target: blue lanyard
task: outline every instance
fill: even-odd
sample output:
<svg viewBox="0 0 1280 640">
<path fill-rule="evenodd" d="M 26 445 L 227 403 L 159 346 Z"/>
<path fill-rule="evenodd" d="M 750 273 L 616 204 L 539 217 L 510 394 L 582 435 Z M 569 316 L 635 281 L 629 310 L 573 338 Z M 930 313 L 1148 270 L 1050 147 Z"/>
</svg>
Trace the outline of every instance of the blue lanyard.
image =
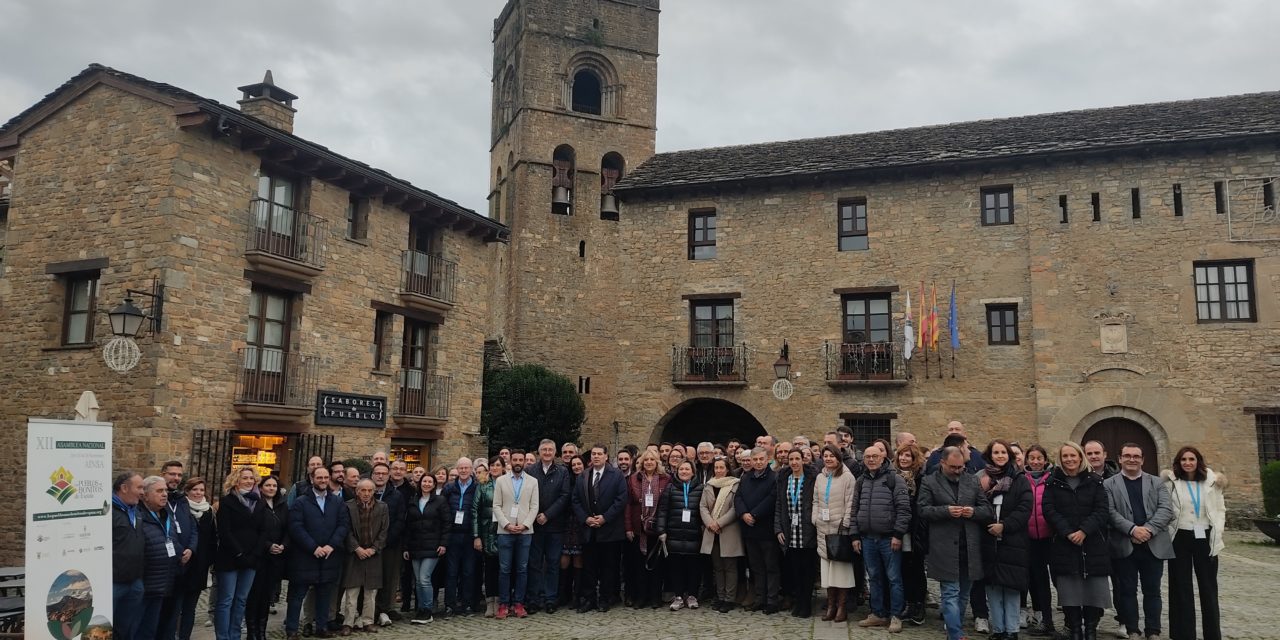
<svg viewBox="0 0 1280 640">
<path fill-rule="evenodd" d="M 834 474 L 828 474 L 826 489 L 825 502 L 828 509 L 830 506 L 830 492 L 832 480 Z"/>
<path fill-rule="evenodd" d="M 688 499 L 689 491 L 689 483 L 684 481 L 683 486 L 683 490 L 685 510 L 689 510 L 689 497 Z"/>
<path fill-rule="evenodd" d="M 523 474 L 517 475 L 513 475 L 512 479 L 514 495 L 514 500 L 517 505 L 519 504 L 524 480 Z"/>
<path fill-rule="evenodd" d="M 1201 484 L 1198 482 L 1194 482 L 1187 481 L 1187 490 L 1192 502 L 1195 516 L 1198 520 L 1200 516 L 1201 504 Z M 1195 488 L 1194 493 L 1192 490 L 1193 486 Z"/>
<path fill-rule="evenodd" d="M 472 483 L 469 482 L 465 485 L 458 481 L 457 485 L 460 490 L 458 511 L 462 511 L 464 508 L 465 493 Z M 518 502 L 518 496 L 517 499 Z"/>
<path fill-rule="evenodd" d="M 794 510 L 799 510 L 801 498 L 801 482 L 803 481 L 803 477 L 799 478 L 792 477 L 790 485 L 789 494 Z M 828 496 L 829 494 L 829 486 L 828 488 Z"/>
<path fill-rule="evenodd" d="M 149 512 L 153 517 L 158 524 L 162 524 L 164 528 L 166 539 L 170 538 L 169 532 L 172 519 L 167 519 L 162 522 L 160 518 L 156 512 Z"/>
</svg>

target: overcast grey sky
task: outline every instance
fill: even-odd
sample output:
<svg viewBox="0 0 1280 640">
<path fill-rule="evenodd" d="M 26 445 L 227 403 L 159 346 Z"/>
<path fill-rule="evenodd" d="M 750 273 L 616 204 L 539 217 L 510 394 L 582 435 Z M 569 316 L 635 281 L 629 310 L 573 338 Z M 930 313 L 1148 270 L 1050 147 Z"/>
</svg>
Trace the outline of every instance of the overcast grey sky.
<svg viewBox="0 0 1280 640">
<path fill-rule="evenodd" d="M 658 151 L 818 136 L 1043 112 L 1279 89 L 1280 2 L 1269 0 L 1099 0 L 1049 3 L 1035 0 L 663 0 L 659 68 Z M 259 80 L 266 68 L 272 69 L 277 84 L 299 95 L 296 133 L 482 212 L 486 211 L 492 21 L 506 0 L 354 0 L 223 0 L 219 3 L 77 0 L 0 0 L 0 41 L 6 44 L 0 71 L 0 121 L 9 119 L 94 61 L 232 104 L 239 96 L 234 87 Z"/>
</svg>

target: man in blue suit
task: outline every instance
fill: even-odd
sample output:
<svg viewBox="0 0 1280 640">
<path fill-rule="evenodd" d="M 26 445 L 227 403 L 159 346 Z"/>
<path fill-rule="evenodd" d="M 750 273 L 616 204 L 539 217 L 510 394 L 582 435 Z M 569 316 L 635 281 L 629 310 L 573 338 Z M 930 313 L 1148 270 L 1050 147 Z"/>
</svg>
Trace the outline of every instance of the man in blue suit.
<svg viewBox="0 0 1280 640">
<path fill-rule="evenodd" d="M 309 590 L 315 588 L 315 622 L 316 636 L 324 638 L 333 636 L 328 629 L 331 592 L 338 580 L 342 567 L 344 546 L 350 527 L 350 515 L 341 497 L 330 493 L 330 471 L 323 467 L 312 469 L 310 476 L 311 488 L 296 499 L 291 507 L 288 525 L 289 539 L 287 562 L 287 574 L 289 582 L 287 614 L 285 624 L 287 637 L 291 640 L 298 638 L 299 618 L 303 602 Z"/>
<path fill-rule="evenodd" d="M 584 558 L 583 581 L 580 589 L 578 612 L 584 613 L 598 607 L 602 612 L 618 601 L 619 587 L 619 563 L 624 537 L 624 511 L 627 495 L 626 483 L 621 473 L 608 464 L 608 450 L 604 444 L 596 444 L 591 449 L 591 467 L 584 471 L 575 488 L 573 496 L 573 511 L 577 522 L 582 528 L 581 540 Z"/>
</svg>

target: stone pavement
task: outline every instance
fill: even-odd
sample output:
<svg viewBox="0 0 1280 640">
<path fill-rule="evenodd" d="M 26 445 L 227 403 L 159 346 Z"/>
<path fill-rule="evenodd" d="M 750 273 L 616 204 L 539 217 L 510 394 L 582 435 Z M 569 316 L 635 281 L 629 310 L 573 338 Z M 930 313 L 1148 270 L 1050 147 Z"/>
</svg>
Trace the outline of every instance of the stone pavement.
<svg viewBox="0 0 1280 640">
<path fill-rule="evenodd" d="M 605 613 L 580 614 L 563 610 L 554 615 L 536 614 L 523 620 L 496 621 L 474 616 L 438 620 L 422 627 L 400 622 L 375 634 L 355 634 L 351 637 L 387 640 L 432 637 L 457 638 L 520 638 L 524 640 L 689 640 L 693 639 L 776 640 L 845 640 L 879 638 L 909 640 L 946 637 L 934 608 L 930 610 L 931 618 L 921 628 L 907 624 L 903 633 L 891 635 L 882 629 L 864 630 L 853 624 L 831 624 L 815 618 L 799 620 L 784 614 L 769 616 L 737 610 L 724 615 L 708 610 L 671 612 L 665 609 L 636 611 L 620 607 Z M 1252 532 L 1229 532 L 1227 548 L 1220 558 L 1219 586 L 1224 638 L 1267 640 L 1280 639 L 1280 609 L 1276 602 L 1276 584 L 1280 574 L 1280 546 L 1267 542 L 1265 536 Z M 1112 612 L 1107 612 L 1099 636 L 1113 639 Z M 282 637 L 283 609 L 272 620 L 272 638 Z M 211 627 L 197 627 L 194 639 L 211 640 L 213 635 Z M 936 601 L 936 584 L 931 584 L 932 596 Z M 858 611 L 858 620 L 867 613 L 865 608 Z M 1166 620 L 1167 625 L 1167 587 L 1166 583 Z"/>
</svg>

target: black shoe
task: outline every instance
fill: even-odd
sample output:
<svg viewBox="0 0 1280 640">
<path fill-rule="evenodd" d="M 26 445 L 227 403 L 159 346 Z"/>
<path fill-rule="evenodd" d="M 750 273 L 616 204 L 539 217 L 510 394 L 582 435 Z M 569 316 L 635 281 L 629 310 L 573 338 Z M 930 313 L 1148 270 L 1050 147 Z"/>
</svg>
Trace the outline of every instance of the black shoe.
<svg viewBox="0 0 1280 640">
<path fill-rule="evenodd" d="M 780 609 L 777 604 L 768 604 L 762 610 L 763 615 L 772 615 L 778 613 Z"/>
<path fill-rule="evenodd" d="M 592 603 L 588 601 L 581 601 L 577 609 L 577 613 L 586 613 L 596 609 L 596 606 Z"/>
<path fill-rule="evenodd" d="M 302 635 L 305 637 L 314 637 L 314 628 L 313 624 L 309 623 L 304 625 L 302 631 Z"/>
<path fill-rule="evenodd" d="M 607 600 L 599 605 L 599 612 L 605 613 L 609 611 L 611 605 Z"/>
<path fill-rule="evenodd" d="M 534 604 L 528 604 L 525 608 L 527 615 L 533 615 L 542 610 L 538 605 Z"/>
<path fill-rule="evenodd" d="M 548 603 L 545 608 L 545 613 L 549 615 L 557 613 L 558 608 L 555 603 Z"/>
<path fill-rule="evenodd" d="M 421 610 L 411 617 L 411 624 L 426 624 L 433 621 L 433 617 L 431 612 L 427 610 Z"/>
</svg>

